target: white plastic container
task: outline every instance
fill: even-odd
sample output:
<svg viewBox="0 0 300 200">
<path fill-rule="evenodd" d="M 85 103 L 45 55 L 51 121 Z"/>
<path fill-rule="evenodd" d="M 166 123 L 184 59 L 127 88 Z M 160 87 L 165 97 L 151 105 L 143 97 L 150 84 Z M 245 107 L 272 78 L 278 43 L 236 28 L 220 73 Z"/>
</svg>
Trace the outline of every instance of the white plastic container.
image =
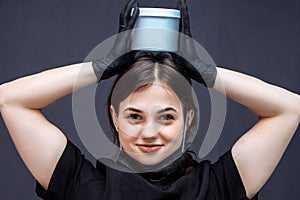
<svg viewBox="0 0 300 200">
<path fill-rule="evenodd" d="M 169 51 L 173 52 L 177 50 L 178 46 L 178 35 L 179 27 L 180 11 L 175 9 L 155 8 L 140 8 L 140 13 L 136 23 L 135 28 L 132 34 L 131 49 L 136 50 L 162 51 Z"/>
</svg>

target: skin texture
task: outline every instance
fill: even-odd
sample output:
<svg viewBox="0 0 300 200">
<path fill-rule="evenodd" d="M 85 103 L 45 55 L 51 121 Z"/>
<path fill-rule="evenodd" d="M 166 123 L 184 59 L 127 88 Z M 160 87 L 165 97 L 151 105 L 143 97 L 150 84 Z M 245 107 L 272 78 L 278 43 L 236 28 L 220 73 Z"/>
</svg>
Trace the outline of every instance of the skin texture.
<svg viewBox="0 0 300 200">
<path fill-rule="evenodd" d="M 75 90 L 86 86 L 96 82 L 96 76 L 94 75 L 91 63 L 72 65 L 50 70 L 0 85 L 0 108 L 1 114 L 19 154 L 30 171 L 43 187 L 47 188 L 54 169 L 66 145 L 66 138 L 59 128 L 50 123 L 42 114 L 40 110 L 60 98 L 71 93 Z M 229 98 L 246 107 L 255 113 L 260 119 L 232 146 L 232 154 L 245 187 L 248 197 L 251 197 L 258 192 L 268 179 L 274 170 L 299 124 L 300 118 L 300 97 L 296 94 L 279 87 L 264 82 L 253 77 L 226 69 L 221 68 L 217 68 L 218 72 L 217 79 L 213 89 L 225 94 Z M 80 81 L 75 84 L 76 80 Z"/>
<path fill-rule="evenodd" d="M 233 145 L 232 154 L 240 174 L 246 190 L 247 196 L 251 198 L 255 195 L 266 182 L 276 167 L 299 124 L 300 118 L 300 96 L 277 86 L 272 85 L 253 77 L 226 69 L 218 68 L 218 73 L 216 82 L 214 88 L 233 100 L 248 108 L 259 117 L 258 121 Z M 225 89 L 221 89 L 223 84 Z"/>
<path fill-rule="evenodd" d="M 111 107 L 111 113 L 113 117 L 115 127 L 118 132 L 121 145 L 126 152 L 138 161 L 146 165 L 151 165 L 156 164 L 168 157 L 181 146 L 183 130 L 184 130 L 184 118 L 182 105 L 175 93 L 170 90 L 163 82 L 154 82 L 152 85 L 134 92 L 121 102 L 117 114 L 113 107 Z M 193 111 L 190 111 L 190 115 L 192 115 Z"/>
</svg>

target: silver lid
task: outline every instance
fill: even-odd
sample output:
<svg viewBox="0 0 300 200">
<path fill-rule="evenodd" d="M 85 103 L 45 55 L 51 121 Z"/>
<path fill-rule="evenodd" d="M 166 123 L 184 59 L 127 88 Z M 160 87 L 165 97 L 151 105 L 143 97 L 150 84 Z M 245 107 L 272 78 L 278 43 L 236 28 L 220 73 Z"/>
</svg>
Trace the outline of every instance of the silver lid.
<svg viewBox="0 0 300 200">
<path fill-rule="evenodd" d="M 158 17 L 167 17 L 176 18 L 180 18 L 180 11 L 175 9 L 158 8 L 139 8 L 140 14 L 139 12 L 139 16 L 143 16 Z"/>
</svg>

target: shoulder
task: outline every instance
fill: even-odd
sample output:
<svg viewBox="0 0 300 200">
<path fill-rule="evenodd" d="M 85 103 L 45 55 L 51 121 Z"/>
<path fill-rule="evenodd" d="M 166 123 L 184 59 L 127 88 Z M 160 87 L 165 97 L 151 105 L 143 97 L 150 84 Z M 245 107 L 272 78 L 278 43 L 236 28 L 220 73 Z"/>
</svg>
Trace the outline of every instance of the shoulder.
<svg viewBox="0 0 300 200">
<path fill-rule="evenodd" d="M 217 161 L 213 162 L 206 160 L 200 161 L 193 171 L 191 176 L 198 176 L 201 183 L 201 188 L 207 188 L 207 193 L 212 193 L 220 199 L 232 199 L 230 200 L 239 199 L 247 199 L 246 192 L 239 173 L 236 166 L 232 156 L 231 149 L 219 157 Z"/>
<path fill-rule="evenodd" d="M 38 195 L 43 198 L 48 197 L 48 195 L 55 195 L 58 197 L 73 195 L 74 192 L 80 188 L 84 187 L 88 187 L 89 183 L 95 183 L 96 180 L 102 182 L 105 178 L 105 173 L 102 172 L 96 169 L 92 162 L 85 158 L 85 156 L 81 153 L 80 149 L 75 146 L 69 139 L 63 153 L 60 158 L 56 166 L 53 174 L 50 181 L 48 189 L 46 191 L 37 181 L 36 191 Z"/>
</svg>

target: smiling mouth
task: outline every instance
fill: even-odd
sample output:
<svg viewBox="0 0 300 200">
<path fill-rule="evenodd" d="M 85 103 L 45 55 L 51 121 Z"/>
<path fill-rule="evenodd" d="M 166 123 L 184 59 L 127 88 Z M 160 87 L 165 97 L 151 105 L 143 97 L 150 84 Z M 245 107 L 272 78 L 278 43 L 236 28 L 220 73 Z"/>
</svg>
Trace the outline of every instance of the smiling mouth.
<svg viewBox="0 0 300 200">
<path fill-rule="evenodd" d="M 159 150 L 164 146 L 160 144 L 137 144 L 137 145 L 141 152 L 142 151 L 144 153 L 151 153 L 155 152 Z"/>
</svg>

